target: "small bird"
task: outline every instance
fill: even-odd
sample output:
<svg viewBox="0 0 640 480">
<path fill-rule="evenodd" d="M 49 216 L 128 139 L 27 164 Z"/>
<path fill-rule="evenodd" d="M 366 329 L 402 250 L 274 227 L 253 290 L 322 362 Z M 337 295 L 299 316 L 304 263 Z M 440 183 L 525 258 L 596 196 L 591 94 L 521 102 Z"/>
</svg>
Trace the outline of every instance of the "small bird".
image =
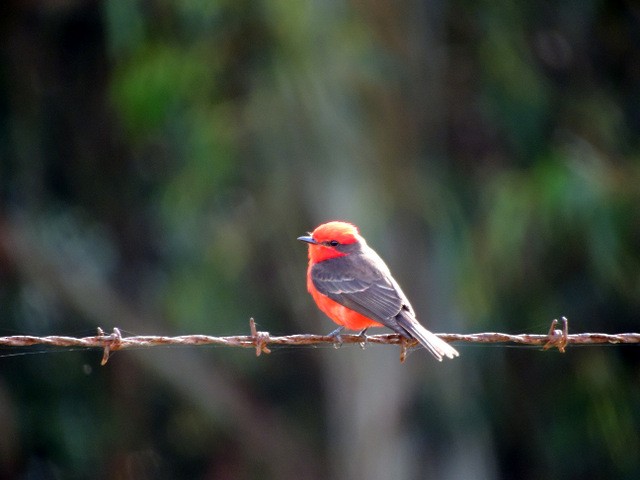
<svg viewBox="0 0 640 480">
<path fill-rule="evenodd" d="M 414 311 L 407 298 L 396 281 L 392 276 L 388 267 L 376 252 L 368 246 L 355 225 L 340 221 L 332 221 L 319 226 L 308 236 L 302 236 L 297 239 L 309 244 L 308 254 L 309 262 L 307 273 L 307 288 L 320 310 L 340 326 L 329 335 L 338 336 L 343 329 L 360 330 L 362 336 L 369 327 L 380 327 L 385 326 L 408 339 L 415 339 L 422 345 L 439 361 L 444 357 L 453 358 L 459 355 L 457 350 L 425 328 L 417 321 Z"/>
</svg>

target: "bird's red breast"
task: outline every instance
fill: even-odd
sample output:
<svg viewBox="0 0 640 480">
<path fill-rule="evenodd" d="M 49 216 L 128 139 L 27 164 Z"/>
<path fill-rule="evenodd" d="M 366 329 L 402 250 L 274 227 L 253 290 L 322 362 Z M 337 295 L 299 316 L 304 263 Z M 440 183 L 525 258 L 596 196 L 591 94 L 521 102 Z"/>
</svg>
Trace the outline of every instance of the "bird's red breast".
<svg viewBox="0 0 640 480">
<path fill-rule="evenodd" d="M 337 324 L 345 327 L 350 330 L 361 330 L 371 327 L 382 327 L 383 325 L 361 314 L 338 303 L 322 293 L 314 286 L 312 269 L 313 265 L 309 264 L 307 278 L 307 289 L 312 296 L 319 309 Z"/>
</svg>

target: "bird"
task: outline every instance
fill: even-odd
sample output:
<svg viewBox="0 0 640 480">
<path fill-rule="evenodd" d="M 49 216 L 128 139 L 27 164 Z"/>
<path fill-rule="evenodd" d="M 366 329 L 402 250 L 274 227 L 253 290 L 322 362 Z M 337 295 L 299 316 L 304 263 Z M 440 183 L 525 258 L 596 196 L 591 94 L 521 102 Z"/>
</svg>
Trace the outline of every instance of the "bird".
<svg viewBox="0 0 640 480">
<path fill-rule="evenodd" d="M 307 235 L 296 238 L 308 244 L 307 289 L 320 310 L 340 326 L 329 334 L 340 340 L 340 333 L 345 329 L 359 331 L 362 337 L 369 327 L 387 327 L 407 339 L 415 339 L 439 361 L 446 357 L 451 359 L 459 355 L 457 350 L 428 330 L 418 322 L 414 309 L 382 258 L 368 245 L 354 224 L 342 221 L 331 221 L 320 225 Z"/>
</svg>

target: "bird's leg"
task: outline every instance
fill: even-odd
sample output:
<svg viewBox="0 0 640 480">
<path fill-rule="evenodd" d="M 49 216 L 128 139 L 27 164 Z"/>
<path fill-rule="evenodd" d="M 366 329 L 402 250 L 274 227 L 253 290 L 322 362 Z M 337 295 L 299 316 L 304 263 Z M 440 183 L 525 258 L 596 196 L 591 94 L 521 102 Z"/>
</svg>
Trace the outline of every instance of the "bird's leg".
<svg viewBox="0 0 640 480">
<path fill-rule="evenodd" d="M 346 326 L 342 325 L 330 332 L 327 336 L 339 338 L 337 337 L 340 337 L 340 333 L 346 328 L 344 327 Z"/>
<path fill-rule="evenodd" d="M 358 337 L 362 338 L 361 339 L 360 346 L 363 350 L 364 349 L 368 339 L 368 337 L 366 334 L 367 331 L 369 327 L 365 328 L 358 333 Z"/>
<path fill-rule="evenodd" d="M 327 336 L 332 337 L 337 341 L 334 343 L 334 347 L 337 348 L 342 345 L 343 341 L 341 336 L 341 332 L 346 328 L 343 324 L 328 334 Z"/>
</svg>

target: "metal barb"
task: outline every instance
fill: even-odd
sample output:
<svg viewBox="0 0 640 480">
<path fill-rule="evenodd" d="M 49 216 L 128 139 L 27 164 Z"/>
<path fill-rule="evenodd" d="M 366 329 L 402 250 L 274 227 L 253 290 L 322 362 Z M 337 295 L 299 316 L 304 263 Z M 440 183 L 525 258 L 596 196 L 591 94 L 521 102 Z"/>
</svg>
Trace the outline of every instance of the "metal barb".
<svg viewBox="0 0 640 480">
<path fill-rule="evenodd" d="M 549 331 L 547 335 L 548 339 L 547 343 L 543 346 L 543 350 L 546 350 L 555 347 L 562 353 L 565 353 L 566 347 L 568 343 L 568 320 L 565 316 L 561 317 L 563 324 L 562 330 L 554 328 L 558 325 L 558 320 L 554 319 L 551 324 Z"/>
<path fill-rule="evenodd" d="M 103 356 L 101 362 L 101 366 L 105 366 L 109 360 L 111 352 L 118 350 L 121 346 L 122 342 L 122 336 L 120 330 L 115 326 L 113 330 L 113 333 L 108 336 L 104 336 L 104 331 L 98 326 L 98 337 L 104 338 L 105 344 L 103 351 Z"/>
<path fill-rule="evenodd" d="M 250 326 L 251 336 L 255 345 L 256 349 L 256 356 L 259 356 L 263 353 L 269 354 L 271 351 L 267 346 L 270 340 L 269 332 L 258 332 L 256 326 L 254 318 L 250 318 Z"/>
<path fill-rule="evenodd" d="M 403 363 L 405 362 L 408 351 L 408 342 L 406 338 L 402 337 L 400 339 L 400 345 L 401 349 L 400 356 L 400 362 Z"/>
</svg>

